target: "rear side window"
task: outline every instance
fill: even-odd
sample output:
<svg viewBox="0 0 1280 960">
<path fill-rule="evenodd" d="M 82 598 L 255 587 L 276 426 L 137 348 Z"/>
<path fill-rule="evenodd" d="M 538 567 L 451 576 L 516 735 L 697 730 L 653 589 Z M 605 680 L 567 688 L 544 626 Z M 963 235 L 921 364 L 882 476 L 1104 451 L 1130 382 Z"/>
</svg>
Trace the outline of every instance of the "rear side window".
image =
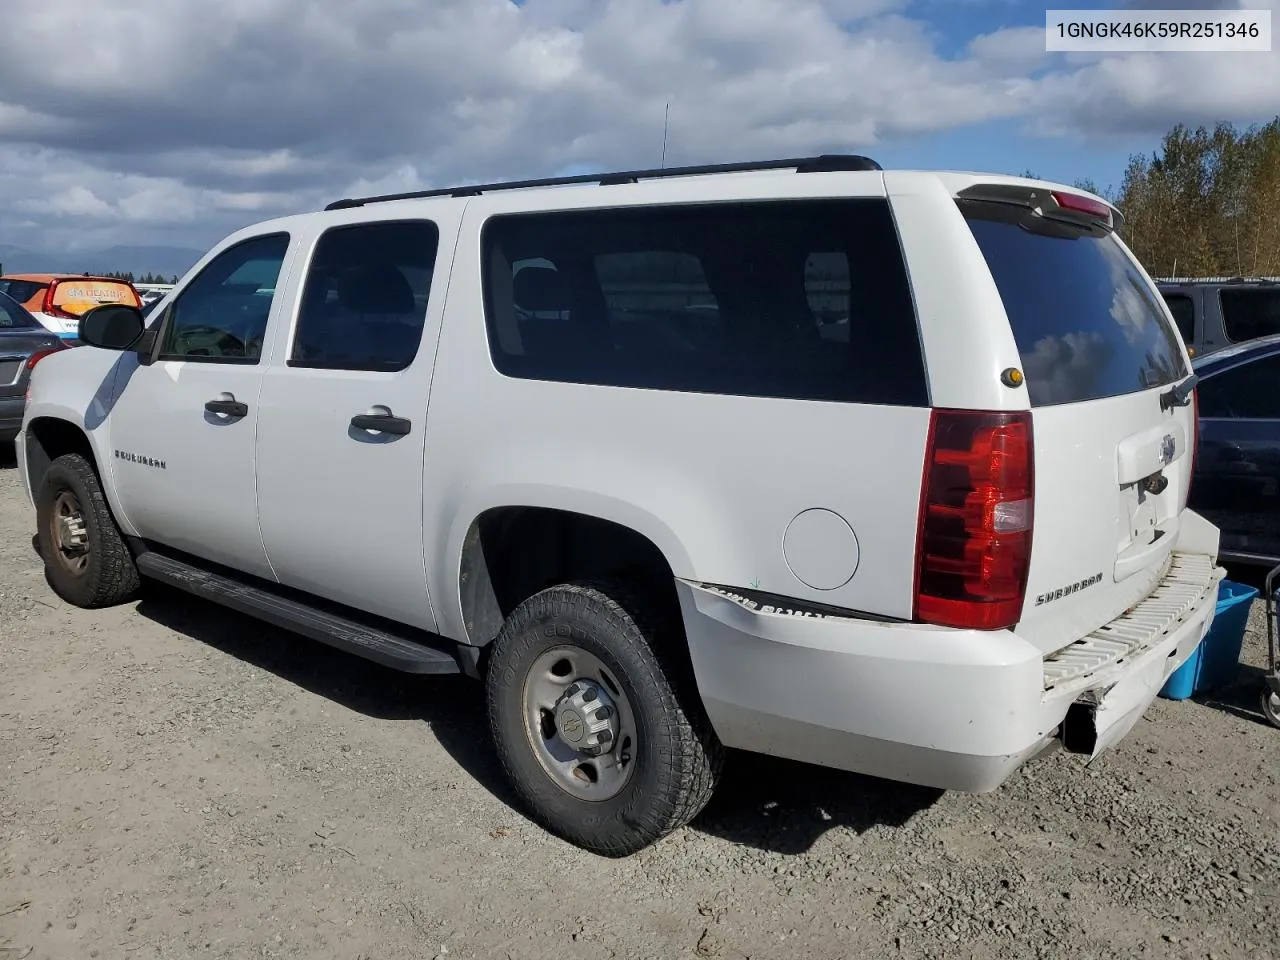
<svg viewBox="0 0 1280 960">
<path fill-rule="evenodd" d="M 1012 204 L 962 200 L 959 205 L 989 266 L 1009 318 L 1020 353 L 1032 406 L 1047 406 L 1124 395 L 1174 383 L 1188 373 L 1173 327 L 1168 323 L 1156 293 L 1109 230 L 1054 223 Z"/>
<path fill-rule="evenodd" d="M 1228 339 L 1234 342 L 1280 333 L 1280 288 L 1272 289 L 1224 289 L 1220 291 L 1220 302 L 1225 333 Z"/>
<path fill-rule="evenodd" d="M 30 301 L 35 297 L 42 294 L 49 284 L 36 281 L 18 280 L 0 280 L 0 292 L 5 293 L 13 299 L 24 304 Z"/>
<path fill-rule="evenodd" d="M 1194 343 L 1195 331 L 1194 327 L 1195 315 L 1194 304 L 1190 296 L 1182 294 L 1167 293 L 1162 295 L 1173 317 L 1175 324 L 1185 343 L 1189 345 Z"/>
<path fill-rule="evenodd" d="M 438 242 L 438 229 L 426 220 L 371 223 L 331 228 L 320 237 L 309 267 L 288 365 L 302 368 L 394 372 L 408 368 L 417 354 L 422 337 Z"/>
<path fill-rule="evenodd" d="M 611 386 L 749 396 L 921 406 L 928 400 L 916 320 L 898 240 L 886 201 L 851 199 L 649 207 L 498 216 L 484 228 L 486 314 L 494 366 L 507 376 Z"/>
<path fill-rule="evenodd" d="M 9 297 L 0 295 L 0 329 L 22 329 L 41 328 L 40 324 L 18 303 Z"/>
</svg>

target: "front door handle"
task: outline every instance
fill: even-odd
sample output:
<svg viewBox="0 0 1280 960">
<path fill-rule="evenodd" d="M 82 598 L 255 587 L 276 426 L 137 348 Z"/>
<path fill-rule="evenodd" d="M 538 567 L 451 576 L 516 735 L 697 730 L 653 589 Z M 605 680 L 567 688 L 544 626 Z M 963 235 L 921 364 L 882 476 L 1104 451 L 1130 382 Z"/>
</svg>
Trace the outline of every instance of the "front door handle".
<svg viewBox="0 0 1280 960">
<path fill-rule="evenodd" d="M 366 414 L 356 415 L 351 418 L 351 426 L 359 430 L 372 431 L 377 431 L 388 434 L 405 435 L 409 434 L 411 429 L 411 420 L 389 414 Z"/>
<path fill-rule="evenodd" d="M 226 415 L 232 417 L 245 417 L 248 412 L 248 404 L 230 399 L 216 399 L 205 402 L 205 410 L 211 413 Z"/>
</svg>

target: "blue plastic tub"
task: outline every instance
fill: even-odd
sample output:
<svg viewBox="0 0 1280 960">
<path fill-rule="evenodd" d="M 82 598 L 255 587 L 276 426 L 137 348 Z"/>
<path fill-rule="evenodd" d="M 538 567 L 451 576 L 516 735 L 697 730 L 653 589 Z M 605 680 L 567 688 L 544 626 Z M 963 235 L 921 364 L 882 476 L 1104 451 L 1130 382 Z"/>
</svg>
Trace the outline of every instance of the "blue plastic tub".
<svg viewBox="0 0 1280 960">
<path fill-rule="evenodd" d="M 1229 683 L 1235 678 L 1251 602 L 1260 593 L 1256 588 L 1224 579 L 1220 583 L 1214 622 L 1201 643 L 1183 665 L 1170 675 L 1160 693 L 1163 698 L 1181 700 Z"/>
</svg>

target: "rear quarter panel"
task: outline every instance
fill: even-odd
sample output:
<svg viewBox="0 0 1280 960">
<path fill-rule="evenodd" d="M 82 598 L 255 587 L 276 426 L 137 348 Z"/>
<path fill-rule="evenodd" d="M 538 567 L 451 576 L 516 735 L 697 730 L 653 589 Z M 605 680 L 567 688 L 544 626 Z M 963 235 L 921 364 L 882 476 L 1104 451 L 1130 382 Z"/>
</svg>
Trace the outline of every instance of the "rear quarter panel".
<svg viewBox="0 0 1280 960">
<path fill-rule="evenodd" d="M 1000 379 L 1002 371 L 1022 364 L 1000 295 L 978 245 L 958 209 L 950 190 L 935 177 L 920 174 L 887 172 L 885 180 L 909 271 L 929 379 L 931 403 L 936 407 L 1005 411 L 1026 410 L 1029 402 L 1025 389 L 1005 387 Z"/>
<path fill-rule="evenodd" d="M 544 506 L 593 515 L 634 529 L 656 543 L 677 577 L 760 591 L 893 617 L 911 615 L 916 524 L 929 410 L 754 398 L 546 382 L 505 377 L 494 369 L 489 350 L 481 290 L 480 228 L 490 214 L 527 209 L 519 197 L 495 195 L 472 199 L 463 223 L 446 308 L 426 428 L 424 534 L 432 597 L 438 597 L 441 633 L 466 640 L 458 584 L 463 541 L 474 519 L 488 508 L 506 505 Z M 835 511 L 853 528 L 857 541 L 856 570 L 844 585 L 823 591 L 806 586 L 791 572 L 783 553 L 783 534 L 799 512 L 816 507 Z M 779 195 L 883 196 L 881 176 L 861 175 L 761 178 L 747 196 Z M 748 177 L 733 182 L 672 183 L 662 196 L 671 202 L 743 199 Z M 555 198 L 559 209 L 604 205 L 598 187 Z M 608 193 L 611 202 L 653 201 L 651 191 L 619 186 Z"/>
</svg>

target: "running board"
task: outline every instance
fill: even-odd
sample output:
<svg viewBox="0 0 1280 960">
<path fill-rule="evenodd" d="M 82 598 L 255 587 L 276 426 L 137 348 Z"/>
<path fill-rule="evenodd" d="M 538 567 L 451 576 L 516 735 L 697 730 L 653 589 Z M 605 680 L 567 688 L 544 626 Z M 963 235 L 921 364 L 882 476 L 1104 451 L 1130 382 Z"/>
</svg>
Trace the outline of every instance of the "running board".
<svg viewBox="0 0 1280 960">
<path fill-rule="evenodd" d="M 415 674 L 457 674 L 463 672 L 457 659 L 452 654 L 279 595 L 268 590 L 153 551 L 146 551 L 136 557 L 136 566 L 142 575 L 299 634 L 399 671 Z"/>
</svg>

